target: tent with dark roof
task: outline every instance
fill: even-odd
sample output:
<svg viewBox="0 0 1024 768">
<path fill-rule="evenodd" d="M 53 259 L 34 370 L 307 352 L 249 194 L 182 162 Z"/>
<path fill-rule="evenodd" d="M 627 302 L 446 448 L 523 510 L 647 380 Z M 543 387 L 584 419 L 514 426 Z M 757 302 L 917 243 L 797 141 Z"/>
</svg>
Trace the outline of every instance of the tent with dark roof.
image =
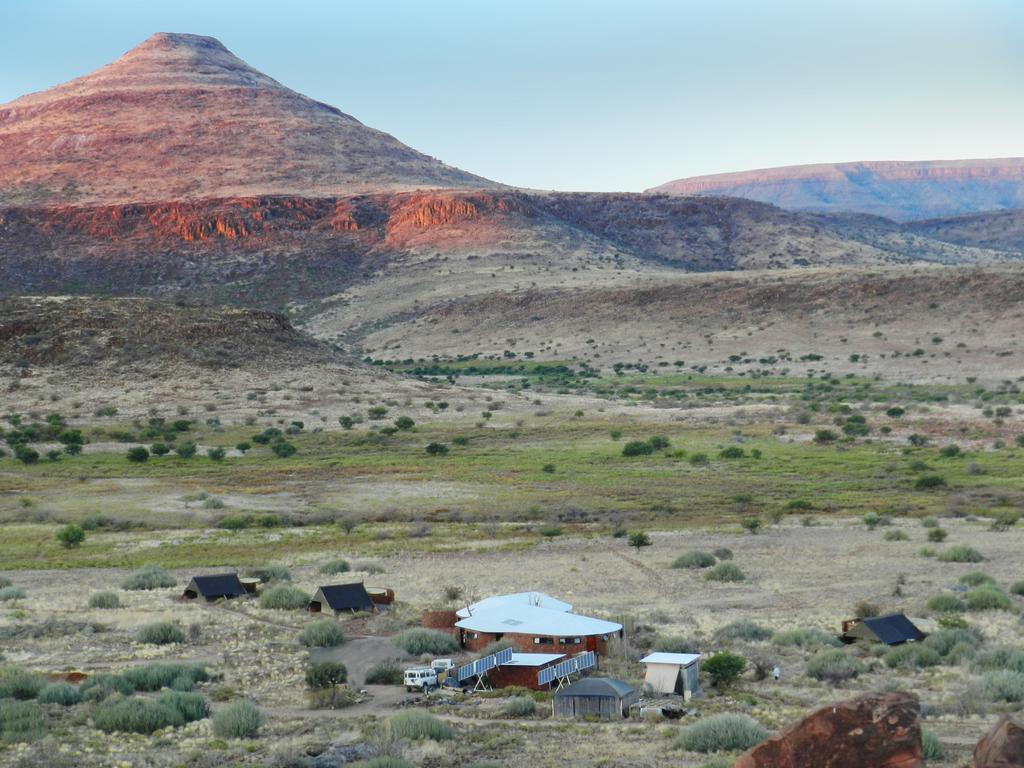
<svg viewBox="0 0 1024 768">
<path fill-rule="evenodd" d="M 630 706 L 638 699 L 638 693 L 632 686 L 615 678 L 585 678 L 562 689 L 555 693 L 552 702 L 554 715 L 568 717 L 589 717 L 612 718 L 628 716 Z"/>
<path fill-rule="evenodd" d="M 876 617 L 872 617 L 843 621 L 843 631 L 839 638 L 845 643 L 850 643 L 861 641 L 891 645 L 897 645 L 909 642 L 919 642 L 925 638 L 925 634 L 904 615 L 900 613 Z"/>
<path fill-rule="evenodd" d="M 309 612 L 319 612 L 330 610 L 336 612 L 349 611 L 353 612 L 362 611 L 374 611 L 376 606 L 362 582 L 346 584 L 323 586 L 316 591 L 309 604 Z"/>
<path fill-rule="evenodd" d="M 186 599 L 195 599 L 201 596 L 208 601 L 212 601 L 220 599 L 231 599 L 248 594 L 238 577 L 236 573 L 197 576 L 193 577 L 185 589 L 182 596 Z"/>
</svg>

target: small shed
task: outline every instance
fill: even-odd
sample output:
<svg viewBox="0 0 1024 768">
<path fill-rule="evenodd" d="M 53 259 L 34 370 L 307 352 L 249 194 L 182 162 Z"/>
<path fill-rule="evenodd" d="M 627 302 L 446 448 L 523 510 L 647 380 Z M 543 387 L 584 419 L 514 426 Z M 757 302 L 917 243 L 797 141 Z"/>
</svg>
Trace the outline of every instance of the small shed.
<svg viewBox="0 0 1024 768">
<path fill-rule="evenodd" d="M 585 678 L 558 691 L 552 699 L 553 714 L 557 716 L 581 718 L 581 717 L 594 716 L 607 719 L 628 717 L 630 707 L 638 698 L 638 693 L 634 688 L 624 681 L 608 678 Z"/>
<path fill-rule="evenodd" d="M 687 699 L 700 691 L 699 682 L 699 654 L 655 652 L 640 660 L 646 667 L 645 682 L 656 693 L 681 695 Z"/>
<path fill-rule="evenodd" d="M 346 584 L 322 586 L 316 591 L 311 600 L 308 608 L 310 612 L 322 612 L 330 609 L 336 613 L 345 611 L 354 612 L 375 610 L 375 604 L 362 582 Z"/>
<path fill-rule="evenodd" d="M 201 597 L 208 601 L 214 601 L 220 599 L 231 599 L 249 594 L 238 578 L 237 573 L 194 576 L 185 588 L 182 597 L 186 599 L 195 599 Z"/>
<path fill-rule="evenodd" d="M 862 641 L 873 643 L 881 643 L 892 646 L 910 642 L 918 642 L 924 639 L 926 635 L 903 614 L 899 613 L 882 616 L 848 620 L 843 622 L 840 640 L 847 644 Z"/>
</svg>

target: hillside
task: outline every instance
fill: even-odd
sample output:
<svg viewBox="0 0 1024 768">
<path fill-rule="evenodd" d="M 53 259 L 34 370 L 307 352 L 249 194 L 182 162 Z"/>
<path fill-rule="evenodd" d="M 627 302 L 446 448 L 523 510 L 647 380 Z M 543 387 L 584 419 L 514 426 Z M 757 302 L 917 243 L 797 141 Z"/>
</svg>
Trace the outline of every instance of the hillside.
<svg viewBox="0 0 1024 768">
<path fill-rule="evenodd" d="M 1024 158 L 905 162 L 866 162 L 791 166 L 686 178 L 668 182 L 652 188 L 648 192 L 681 195 L 710 195 L 744 197 L 794 210 L 822 212 L 844 211 L 866 213 L 902 221 L 948 216 L 983 211 L 1024 207 Z"/>
<path fill-rule="evenodd" d="M 241 61 L 215 39 L 196 35 L 159 33 L 96 72 L 0 106 L 0 205 L 137 202 L 268 194 L 335 195 L 371 191 L 428 187 L 497 186 L 416 151 L 387 134 L 368 127 L 349 115 L 290 90 Z"/>
</svg>

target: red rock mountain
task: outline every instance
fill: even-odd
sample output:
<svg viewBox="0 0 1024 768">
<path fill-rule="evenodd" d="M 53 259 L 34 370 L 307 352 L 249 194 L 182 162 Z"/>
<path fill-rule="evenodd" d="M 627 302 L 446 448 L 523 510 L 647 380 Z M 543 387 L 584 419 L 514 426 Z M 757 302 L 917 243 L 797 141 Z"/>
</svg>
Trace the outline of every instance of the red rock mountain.
<svg viewBox="0 0 1024 768">
<path fill-rule="evenodd" d="M 904 162 L 867 162 L 792 166 L 686 178 L 663 184 L 646 191 L 682 195 L 708 195 L 740 197 L 773 204 L 787 209 L 817 212 L 845 211 L 872 214 L 903 221 L 1024 207 L 1024 158 Z"/>
<path fill-rule="evenodd" d="M 158 33 L 112 63 L 78 79 L 0 106 L 0 205 L 114 203 L 270 194 L 322 196 L 402 189 L 500 186 L 427 156 L 333 108 L 292 91 L 246 64 L 213 38 L 195 35 Z"/>
</svg>

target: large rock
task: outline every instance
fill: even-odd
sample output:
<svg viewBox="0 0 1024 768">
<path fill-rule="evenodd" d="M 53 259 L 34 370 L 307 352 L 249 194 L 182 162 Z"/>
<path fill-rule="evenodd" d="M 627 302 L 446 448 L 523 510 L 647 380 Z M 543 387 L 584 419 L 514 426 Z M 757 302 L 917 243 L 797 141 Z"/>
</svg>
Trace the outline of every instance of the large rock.
<svg viewBox="0 0 1024 768">
<path fill-rule="evenodd" d="M 866 695 L 832 706 L 822 708 L 787 728 L 778 735 L 747 751 L 735 762 L 733 768 L 918 768 L 923 765 L 919 704 L 916 697 L 906 693 Z"/>
<path fill-rule="evenodd" d="M 1024 726 L 1005 715 L 979 740 L 974 752 L 974 760 L 973 764 L 975 768 L 1024 768 Z"/>
</svg>

